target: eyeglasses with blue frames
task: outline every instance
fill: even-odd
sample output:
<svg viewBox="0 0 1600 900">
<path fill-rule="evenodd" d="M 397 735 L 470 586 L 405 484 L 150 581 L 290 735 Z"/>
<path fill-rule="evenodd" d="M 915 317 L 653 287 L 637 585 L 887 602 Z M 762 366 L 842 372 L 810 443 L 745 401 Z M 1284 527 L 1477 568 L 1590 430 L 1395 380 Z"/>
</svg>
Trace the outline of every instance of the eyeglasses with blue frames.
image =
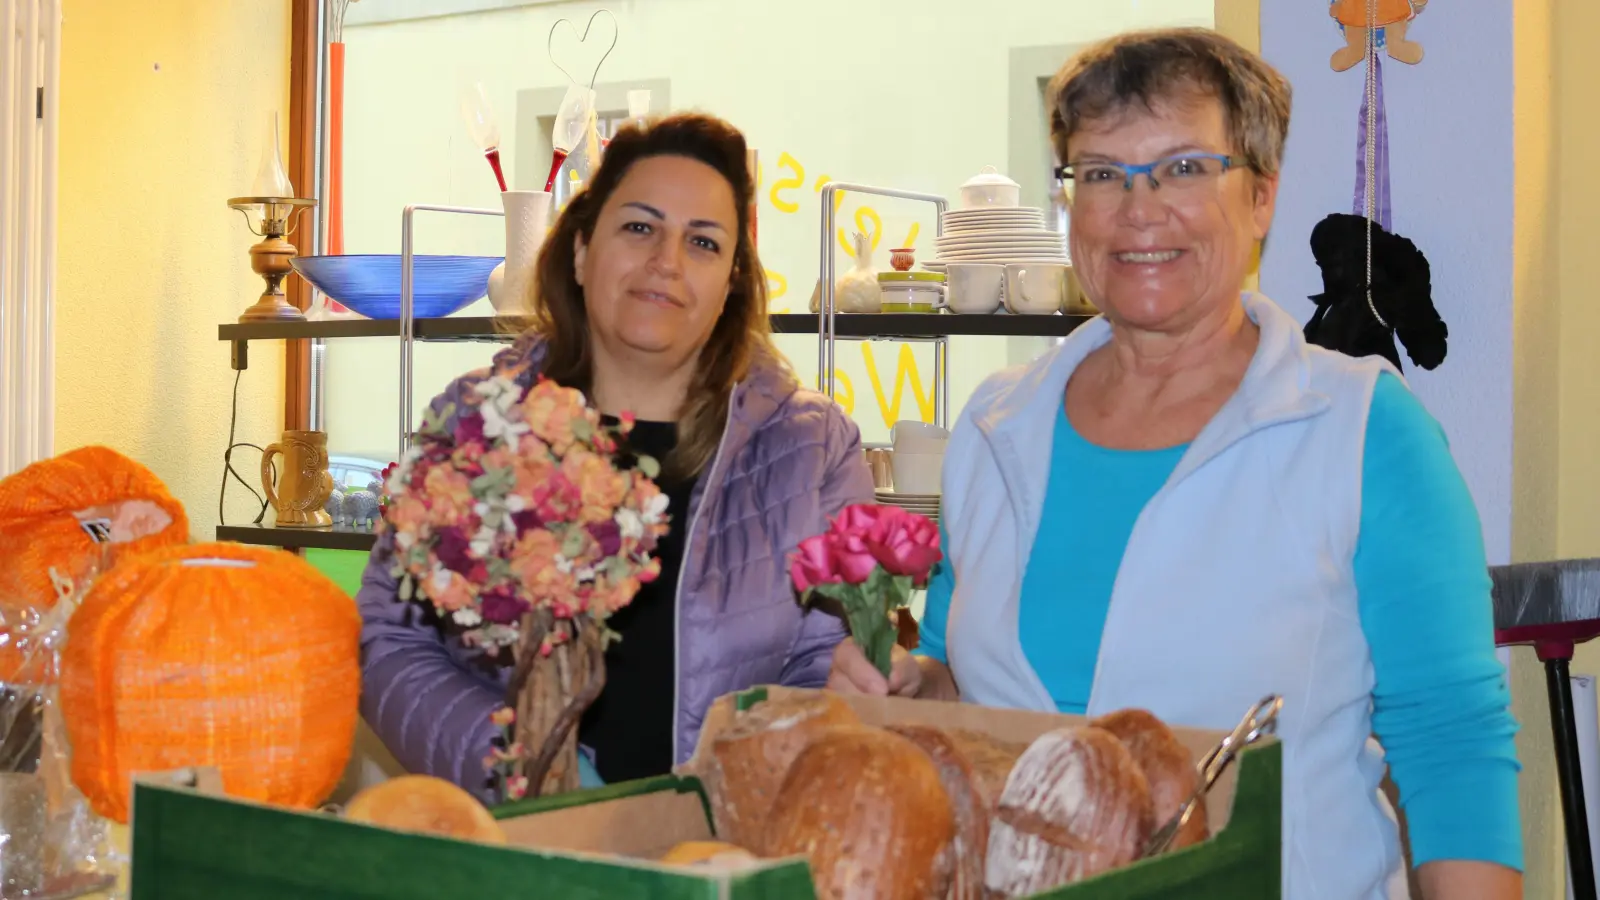
<svg viewBox="0 0 1600 900">
<path fill-rule="evenodd" d="M 1149 180 L 1150 186 L 1169 201 L 1176 201 L 1215 184 L 1222 176 L 1236 166 L 1236 160 L 1229 155 L 1205 153 L 1187 153 L 1164 158 L 1142 165 L 1100 161 L 1064 165 L 1056 168 L 1056 177 L 1063 182 L 1069 202 L 1097 203 L 1117 201 L 1122 195 L 1132 191 L 1135 179 L 1142 174 Z"/>
</svg>

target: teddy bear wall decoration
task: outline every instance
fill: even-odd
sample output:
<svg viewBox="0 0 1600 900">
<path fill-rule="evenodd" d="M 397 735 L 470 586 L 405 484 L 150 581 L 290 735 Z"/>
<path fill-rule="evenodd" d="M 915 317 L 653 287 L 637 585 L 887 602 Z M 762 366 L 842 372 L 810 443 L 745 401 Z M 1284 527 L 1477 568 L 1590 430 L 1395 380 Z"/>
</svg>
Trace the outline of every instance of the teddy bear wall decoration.
<svg viewBox="0 0 1600 900">
<path fill-rule="evenodd" d="M 1385 50 L 1391 59 L 1414 66 L 1423 60 L 1424 50 L 1421 44 L 1406 35 L 1413 20 L 1426 7 L 1428 0 L 1330 0 L 1330 14 L 1342 28 L 1346 44 L 1333 53 L 1330 64 L 1335 71 L 1344 71 L 1354 67 L 1366 56 L 1369 40 Z"/>
</svg>

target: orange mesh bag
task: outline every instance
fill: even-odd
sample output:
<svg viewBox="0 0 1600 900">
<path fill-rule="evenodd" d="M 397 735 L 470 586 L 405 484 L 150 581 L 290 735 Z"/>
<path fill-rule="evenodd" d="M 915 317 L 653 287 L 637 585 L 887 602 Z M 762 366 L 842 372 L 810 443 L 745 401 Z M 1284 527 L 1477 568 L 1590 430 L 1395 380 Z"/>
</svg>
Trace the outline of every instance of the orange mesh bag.
<svg viewBox="0 0 1600 900">
<path fill-rule="evenodd" d="M 54 605 L 58 593 L 51 569 L 62 579 L 79 580 L 92 571 L 106 545 L 113 545 L 119 556 L 181 544 L 188 540 L 189 524 L 183 507 L 150 470 L 111 449 L 92 445 L 32 464 L 0 481 L 0 604 L 44 610 Z"/>
<path fill-rule="evenodd" d="M 305 562 L 283 551 L 216 542 L 174 548 L 122 561 L 98 579 L 71 620 L 61 664 L 60 704 L 70 740 L 72 778 L 98 814 L 127 823 L 132 775 L 193 767 L 216 767 L 228 795 L 306 809 L 323 801 L 339 782 L 350 754 L 358 716 L 360 616 L 351 597 Z"/>
</svg>

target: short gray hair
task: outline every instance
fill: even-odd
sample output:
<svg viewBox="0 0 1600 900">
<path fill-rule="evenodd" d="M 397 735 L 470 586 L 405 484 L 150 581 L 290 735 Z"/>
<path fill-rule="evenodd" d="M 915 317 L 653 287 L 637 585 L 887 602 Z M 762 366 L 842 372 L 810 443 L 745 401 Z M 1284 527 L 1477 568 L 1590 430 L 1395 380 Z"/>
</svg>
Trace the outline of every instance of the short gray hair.
<svg viewBox="0 0 1600 900">
<path fill-rule="evenodd" d="M 1258 56 L 1212 29 L 1182 28 L 1133 32 L 1114 37 L 1088 48 L 1066 64 L 1052 81 L 1049 89 L 1051 138 L 1061 162 L 1067 163 L 1067 142 L 1088 123 L 1139 109 L 1150 111 L 1166 102 L 1182 101 L 1193 95 L 1214 97 L 1220 102 L 1233 151 L 1250 170 L 1262 175 L 1276 175 L 1281 165 L 1290 118 L 1291 90 L 1288 80 Z"/>
</svg>

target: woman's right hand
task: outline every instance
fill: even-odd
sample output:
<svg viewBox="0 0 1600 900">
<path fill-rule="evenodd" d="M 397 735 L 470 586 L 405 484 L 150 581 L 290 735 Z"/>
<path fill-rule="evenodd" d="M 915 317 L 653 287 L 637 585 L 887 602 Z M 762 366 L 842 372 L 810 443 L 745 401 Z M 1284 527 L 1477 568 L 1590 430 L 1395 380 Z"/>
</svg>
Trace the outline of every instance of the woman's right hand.
<svg viewBox="0 0 1600 900">
<path fill-rule="evenodd" d="M 890 675 L 887 679 L 871 662 L 854 640 L 847 638 L 836 646 L 827 683 L 828 689 L 844 693 L 854 693 L 882 696 L 893 694 L 898 696 L 915 697 L 920 691 L 923 679 L 922 670 L 916 658 L 898 644 L 892 650 Z"/>
</svg>

